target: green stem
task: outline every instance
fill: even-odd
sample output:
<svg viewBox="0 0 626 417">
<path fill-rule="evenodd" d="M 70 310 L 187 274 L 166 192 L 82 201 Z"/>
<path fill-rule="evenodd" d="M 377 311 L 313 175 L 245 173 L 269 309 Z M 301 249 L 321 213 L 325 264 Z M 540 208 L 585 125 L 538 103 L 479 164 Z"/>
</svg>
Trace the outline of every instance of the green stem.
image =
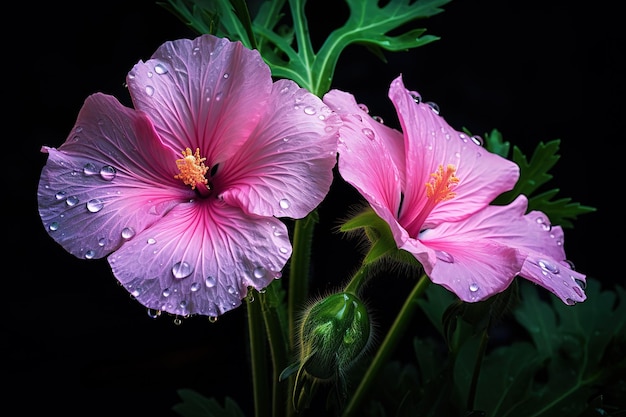
<svg viewBox="0 0 626 417">
<path fill-rule="evenodd" d="M 294 349 L 296 327 L 299 311 L 303 306 L 307 296 L 311 251 L 314 227 L 316 223 L 317 213 L 314 211 L 304 218 L 295 221 L 293 241 L 293 250 L 290 262 L 290 266 L 288 294 L 289 348 Z"/>
<path fill-rule="evenodd" d="M 365 398 L 369 391 L 380 369 L 388 360 L 418 308 L 418 299 L 425 291 L 430 281 L 426 275 L 422 275 L 403 305 L 368 369 L 345 409 L 341 417 L 350 417 L 358 414 L 356 414 L 361 403 Z"/>
<path fill-rule="evenodd" d="M 262 417 L 271 416 L 271 410 L 268 379 L 268 374 L 266 352 L 266 342 L 261 307 L 260 302 L 254 302 L 249 299 L 247 303 L 248 309 L 248 326 L 250 345 L 250 350 L 252 374 L 254 404 L 255 414 L 256 417 Z"/>
<path fill-rule="evenodd" d="M 477 387 L 479 377 L 483 358 L 486 351 L 488 339 L 488 325 L 483 330 L 481 334 L 481 338 L 476 360 L 468 392 L 467 405 L 467 411 L 469 412 L 473 410 Z"/>
<path fill-rule="evenodd" d="M 270 301 L 278 297 L 274 292 L 279 281 L 268 287 L 265 294 L 260 294 L 260 301 L 262 305 L 262 311 L 268 338 L 272 360 L 273 369 L 272 382 L 272 417 L 279 417 L 286 414 L 285 404 L 289 403 L 288 399 L 288 391 L 281 386 L 279 382 L 279 376 L 288 364 L 287 359 L 288 359 L 286 335 L 284 334 L 277 309 Z"/>
<path fill-rule="evenodd" d="M 349 282 L 344 289 L 344 292 L 349 293 L 356 295 L 359 293 L 359 290 L 364 283 L 368 276 L 372 265 L 372 263 L 367 263 L 362 265 L 360 269 L 355 273 Z"/>
</svg>

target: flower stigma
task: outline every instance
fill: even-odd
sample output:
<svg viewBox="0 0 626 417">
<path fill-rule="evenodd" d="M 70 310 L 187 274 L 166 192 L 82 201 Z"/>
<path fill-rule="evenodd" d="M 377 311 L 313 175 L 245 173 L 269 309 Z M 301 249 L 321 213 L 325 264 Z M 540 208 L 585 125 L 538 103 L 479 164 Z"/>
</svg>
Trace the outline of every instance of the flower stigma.
<svg viewBox="0 0 626 417">
<path fill-rule="evenodd" d="M 452 164 L 448 164 L 444 171 L 443 165 L 439 165 L 437 171 L 431 174 L 429 182 L 425 183 L 427 197 L 432 200 L 432 202 L 436 204 L 440 202 L 449 200 L 455 197 L 456 193 L 451 190 L 459 183 L 459 178 L 454 175 L 456 172 L 456 167 Z"/>
<path fill-rule="evenodd" d="M 209 168 L 205 166 L 204 162 L 207 158 L 201 158 L 198 147 L 193 154 L 190 148 L 187 148 L 181 152 L 183 158 L 176 160 L 176 164 L 180 172 L 180 173 L 174 176 L 174 178 L 182 180 L 184 184 L 191 186 L 192 190 L 197 189 L 201 194 L 209 190 L 208 181 L 206 174 Z"/>
</svg>

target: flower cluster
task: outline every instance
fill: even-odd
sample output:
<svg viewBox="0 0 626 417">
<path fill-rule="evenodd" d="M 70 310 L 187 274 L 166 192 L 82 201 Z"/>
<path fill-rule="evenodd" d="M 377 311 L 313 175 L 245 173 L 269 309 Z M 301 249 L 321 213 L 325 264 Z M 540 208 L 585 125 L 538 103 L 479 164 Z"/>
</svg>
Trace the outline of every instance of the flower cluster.
<svg viewBox="0 0 626 417">
<path fill-rule="evenodd" d="M 490 150 L 481 137 L 451 128 L 435 105 L 405 86 L 401 74 L 391 81 L 388 96 L 397 113 L 397 129 L 370 114 L 366 106 L 349 92 L 328 88 L 344 37 L 339 36 L 318 62 L 309 62 L 305 76 L 290 66 L 275 49 L 280 49 L 295 62 L 298 54 L 282 40 L 244 20 L 225 20 L 230 37 L 204 33 L 195 38 L 164 42 L 146 62 L 138 61 L 125 78 L 134 107 L 125 107 L 114 97 L 98 92 L 87 98 L 68 137 L 60 147 L 43 146 L 41 150 L 48 155 L 38 186 L 39 213 L 47 234 L 72 255 L 86 260 L 106 258 L 117 281 L 146 309 L 179 317 L 206 316 L 213 320 L 247 302 L 252 336 L 264 327 L 274 363 L 272 383 L 287 383 L 292 396 L 290 413 L 308 407 L 319 384 L 336 384 L 347 416 L 351 415 L 403 327 L 427 283 L 438 284 L 463 305 L 477 305 L 505 293 L 519 276 L 543 287 L 569 306 L 586 300 L 586 275 L 576 271 L 565 255 L 563 227 L 552 224 L 548 213 L 530 207 L 529 196 L 515 190 L 522 174 L 518 163 Z M 342 230 L 364 229 L 369 245 L 362 264 L 343 287 L 311 302 L 306 290 L 310 271 L 306 262 L 312 219 L 333 185 L 336 170 L 341 179 L 353 187 L 363 199 L 366 210 L 346 220 Z M 362 295 L 364 284 L 381 269 L 405 262 L 417 267 L 424 276 L 411 294 L 351 401 L 348 397 L 348 375 L 376 343 L 371 313 Z M 416 8 L 393 1 L 384 7 L 352 1 L 352 13 L 364 16 L 381 14 L 380 24 L 347 20 L 344 33 L 359 33 L 378 47 L 397 50 L 431 41 L 417 36 L 374 36 L 370 31 L 379 24 L 383 34 L 404 22 L 391 17 L 406 16 L 407 21 L 421 17 Z M 283 416 L 281 390 L 274 388 L 273 415 Z M 280 278 L 288 269 L 290 299 L 286 302 Z M 306 36 L 305 26 L 298 15 L 294 20 L 297 36 Z M 509 202 L 497 201 L 504 193 L 514 193 Z M 262 358 L 253 353 L 253 366 L 261 367 Z M 254 380 L 255 390 L 263 391 L 264 380 Z M 254 30 L 261 31 L 263 43 L 256 44 Z M 302 55 L 312 56 L 301 37 Z"/>
</svg>

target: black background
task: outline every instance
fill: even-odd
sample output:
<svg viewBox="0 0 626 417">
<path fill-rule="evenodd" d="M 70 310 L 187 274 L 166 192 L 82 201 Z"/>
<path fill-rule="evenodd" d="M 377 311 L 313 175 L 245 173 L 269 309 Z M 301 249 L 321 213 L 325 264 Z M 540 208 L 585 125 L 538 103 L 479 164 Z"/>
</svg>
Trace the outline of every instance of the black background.
<svg viewBox="0 0 626 417">
<path fill-rule="evenodd" d="M 65 140 L 86 97 L 97 91 L 113 94 L 129 106 L 131 101 L 123 85 L 127 71 L 140 59 L 145 60 L 166 40 L 197 35 L 154 1 L 110 1 L 66 4 L 51 1 L 43 5 L 18 4 L 4 17 L 15 27 L 5 37 L 3 63 L 5 100 L 4 117 L 6 157 L 10 165 L 3 178 L 5 217 L 5 285 L 3 378 L 9 393 L 7 400 L 25 412 L 44 411 L 74 415 L 127 415 L 174 416 L 171 406 L 179 401 L 175 389 L 189 387 L 222 401 L 226 395 L 233 397 L 251 415 L 250 375 L 247 360 L 245 306 L 228 313 L 212 325 L 204 318 L 192 318 L 177 326 L 169 316 L 153 320 L 115 281 L 105 261 L 76 260 L 48 237 L 37 214 L 36 187 L 46 157 L 38 151 L 42 145 L 57 147 Z M 552 186 L 560 188 L 559 196 L 597 208 L 597 212 L 582 215 L 566 233 L 566 252 L 579 270 L 609 286 L 623 284 L 624 221 L 622 203 L 624 147 L 625 43 L 620 38 L 617 7 L 610 2 L 558 5 L 552 2 L 454 1 L 444 6 L 445 12 L 417 23 L 441 40 L 408 52 L 388 53 L 386 65 L 360 46 L 351 46 L 339 62 L 333 86 L 351 92 L 390 125 L 397 123 L 386 91 L 392 79 L 401 73 L 408 88 L 419 91 L 425 100 L 436 102 L 450 125 L 480 134 L 496 129 L 529 156 L 539 142 L 561 139 L 560 159 L 555 168 Z M 337 287 L 356 266 L 354 244 L 330 231 L 357 196 L 340 181 L 320 208 L 321 221 L 313 255 L 315 270 L 313 286 L 320 292 Z M 393 313 L 412 284 L 407 279 L 382 277 L 373 282 L 370 300 L 384 323 L 386 313 Z M 310 24 L 317 40 L 342 21 L 347 13 L 341 2 L 309 0 Z"/>
</svg>

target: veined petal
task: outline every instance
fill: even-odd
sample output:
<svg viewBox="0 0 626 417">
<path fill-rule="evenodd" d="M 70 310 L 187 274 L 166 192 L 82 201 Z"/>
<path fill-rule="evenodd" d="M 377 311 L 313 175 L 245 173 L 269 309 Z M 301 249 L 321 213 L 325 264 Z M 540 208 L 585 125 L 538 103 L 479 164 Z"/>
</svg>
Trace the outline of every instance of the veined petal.
<svg viewBox="0 0 626 417">
<path fill-rule="evenodd" d="M 237 152 L 258 122 L 272 87 L 270 68 L 265 64 L 257 51 L 246 48 L 239 42 L 231 42 L 224 38 L 219 38 L 209 35 L 203 35 L 193 40 L 184 39 L 167 42 L 160 46 L 149 61 L 137 63 L 126 78 L 135 108 L 147 112 L 163 141 L 178 153 L 188 147 L 194 150 L 198 148 L 211 165 L 222 162 Z"/>
<path fill-rule="evenodd" d="M 324 95 L 324 101 L 337 113 L 341 116 L 343 122 L 340 132 L 338 169 L 343 179 L 355 187 L 365 198 L 379 215 L 384 219 L 396 217 L 401 203 L 404 162 L 404 153 L 402 137 L 401 133 L 373 120 L 367 113 L 360 108 L 352 95 L 338 90 L 333 90 Z"/>
<path fill-rule="evenodd" d="M 487 239 L 470 241 L 454 240 L 430 240 L 427 245 L 429 253 L 417 252 L 416 257 L 424 267 L 424 271 L 428 275 L 432 282 L 443 286 L 454 293 L 462 300 L 468 302 L 475 302 L 483 300 L 506 289 L 511 283 L 520 270 L 525 257 L 515 249 Z M 416 241 L 409 240 L 403 249 L 415 253 L 415 246 L 422 248 Z"/>
<path fill-rule="evenodd" d="M 114 274 L 123 286 L 140 302 L 146 307 L 183 316 L 197 314 L 216 317 L 240 305 L 250 286 L 260 291 L 281 275 L 281 271 L 292 253 L 286 225 L 274 218 L 262 218 L 245 215 L 241 210 L 216 202 L 210 205 L 202 201 L 178 205 L 159 222 L 136 236 L 108 258 Z"/>
<path fill-rule="evenodd" d="M 460 179 L 454 189 L 455 197 L 437 204 L 428 215 L 428 224 L 437 224 L 443 221 L 456 221 L 462 219 L 483 208 L 500 194 L 513 188 L 519 176 L 519 168 L 515 163 L 490 152 L 474 143 L 464 134 L 455 130 L 427 104 L 415 101 L 410 91 L 405 88 L 401 76 L 392 82 L 389 92 L 389 96 L 396 108 L 404 134 L 406 154 L 406 184 L 402 217 L 401 223 L 408 223 L 410 219 L 417 218 L 427 199 L 425 186 L 431 175 L 440 166 L 446 167 L 449 163 L 456 167 L 456 176 Z"/>
<path fill-rule="evenodd" d="M 45 147 L 41 151 L 48 153 L 48 160 L 41 174 L 38 189 L 38 201 L 40 215 L 48 234 L 69 252 L 78 257 L 92 259 L 103 257 L 119 247 L 129 238 L 153 224 L 179 202 L 188 200 L 193 194 L 174 179 L 174 154 L 161 144 L 149 120 L 141 113 L 123 106 L 113 97 L 102 94 L 95 94 L 88 97 L 66 142 L 57 149 Z"/>
<path fill-rule="evenodd" d="M 220 166 L 219 177 L 215 178 L 217 191 L 227 203 L 240 207 L 247 212 L 267 216 L 302 218 L 319 205 L 329 191 L 333 178 L 332 169 L 336 163 L 337 141 L 337 130 L 341 122 L 319 98 L 290 80 L 280 80 L 275 83 L 259 123 L 239 152 Z"/>
</svg>

